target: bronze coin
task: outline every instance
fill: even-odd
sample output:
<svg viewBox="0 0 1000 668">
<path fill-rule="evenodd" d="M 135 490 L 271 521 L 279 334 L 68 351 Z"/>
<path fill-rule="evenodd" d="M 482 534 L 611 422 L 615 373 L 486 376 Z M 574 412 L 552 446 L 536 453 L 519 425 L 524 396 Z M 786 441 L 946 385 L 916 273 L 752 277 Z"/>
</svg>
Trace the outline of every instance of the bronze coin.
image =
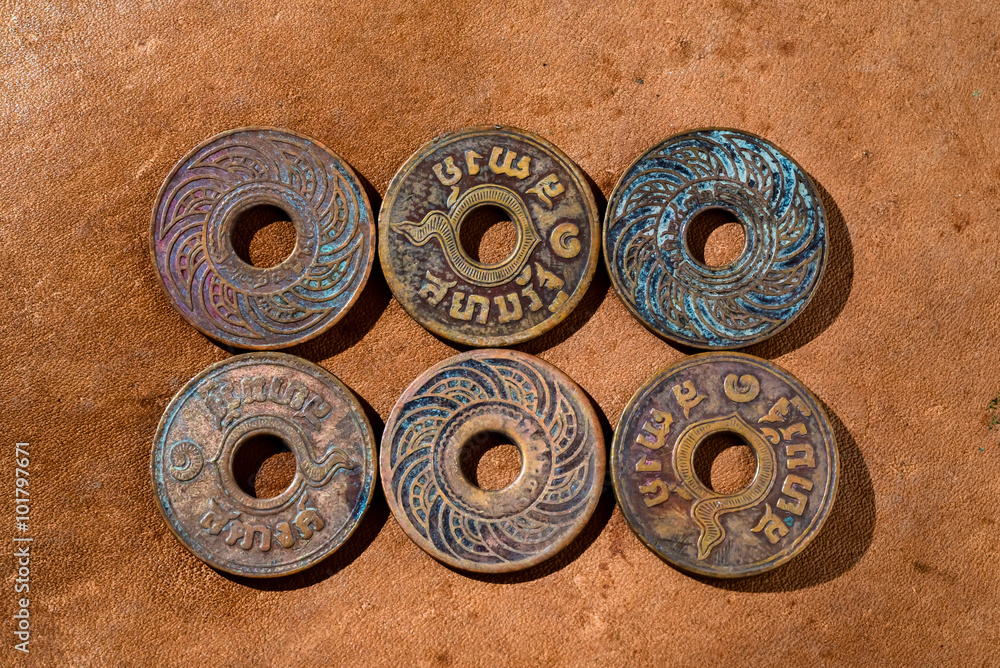
<svg viewBox="0 0 1000 668">
<path fill-rule="evenodd" d="M 581 171 L 557 148 L 533 133 L 497 126 L 467 129 L 435 139 L 417 151 L 398 171 L 389 186 L 380 213 L 379 251 L 384 274 L 397 300 L 416 321 L 436 335 L 468 346 L 508 346 L 534 338 L 560 323 L 582 299 L 595 271 L 599 253 L 600 224 L 592 192 Z M 473 212 L 484 207 L 499 209 L 516 227 L 516 241 L 507 259 L 488 265 L 469 254 L 461 242 L 462 228 Z"/>
<path fill-rule="evenodd" d="M 365 191 L 350 166 L 318 141 L 282 129 L 244 128 L 222 133 L 197 146 L 173 168 L 160 190 L 153 210 L 150 249 L 160 283 L 181 315 L 196 328 L 213 339 L 242 349 L 265 350 L 287 347 L 315 337 L 336 323 L 356 301 L 369 275 L 374 257 L 374 220 Z M 233 232 L 248 211 L 263 206 L 275 206 L 289 216 L 295 231 L 295 247 L 288 258 L 271 268 L 256 267 L 238 256 L 233 243 Z"/>
<path fill-rule="evenodd" d="M 676 135 L 649 149 L 628 168 L 615 187 L 608 206 L 603 241 L 605 257 L 614 288 L 632 314 L 655 333 L 682 344 L 698 348 L 729 349 L 750 346 L 778 333 L 805 309 L 821 279 L 827 255 L 827 236 L 824 210 L 818 191 L 806 172 L 778 147 L 753 134 L 727 129 L 705 129 Z M 690 240 L 699 215 L 714 210 L 728 211 L 742 227 L 746 243 L 740 256 L 723 266 L 709 266 L 692 251 Z"/>
<path fill-rule="evenodd" d="M 810 392 L 788 372 L 767 361 L 739 353 L 708 353 L 689 357 L 660 371 L 636 392 L 624 410 L 612 447 L 612 478 L 619 506 L 635 534 L 654 552 L 677 567 L 704 575 L 726 578 L 758 574 L 777 567 L 801 551 L 819 531 L 834 501 L 838 471 L 837 452 L 833 430 L 822 407 Z M 696 452 L 712 435 L 728 434 L 749 447 L 756 461 L 756 471 L 745 488 L 731 493 L 718 493 L 697 473 Z"/>
<path fill-rule="evenodd" d="M 376 474 L 374 436 L 362 408 L 349 389 L 329 372 L 300 358 L 278 353 L 248 353 L 212 365 L 187 383 L 167 406 L 154 439 L 151 462 L 154 493 L 167 524 L 190 551 L 216 569 L 243 576 L 266 577 L 285 575 L 307 568 L 335 551 L 353 532 L 369 504 Z M 262 436 L 276 438 L 295 456 L 295 472 L 290 485 L 274 498 L 258 498 L 242 488 L 234 473 L 234 462 L 243 446 Z"/>
<path fill-rule="evenodd" d="M 567 546 L 584 527 L 598 502 L 604 479 L 605 461 L 602 433 L 595 414 L 584 392 L 557 368 L 522 352 L 486 349 L 463 353 L 441 362 L 419 376 L 397 402 L 387 422 L 380 452 L 383 488 L 396 520 L 414 542 L 436 559 L 462 570 L 496 573 L 524 569 L 548 559 Z M 484 434 L 500 434 L 519 449 L 522 467 L 516 479 L 504 489 L 486 490 L 472 483 L 462 465 L 462 451 Z"/>
</svg>

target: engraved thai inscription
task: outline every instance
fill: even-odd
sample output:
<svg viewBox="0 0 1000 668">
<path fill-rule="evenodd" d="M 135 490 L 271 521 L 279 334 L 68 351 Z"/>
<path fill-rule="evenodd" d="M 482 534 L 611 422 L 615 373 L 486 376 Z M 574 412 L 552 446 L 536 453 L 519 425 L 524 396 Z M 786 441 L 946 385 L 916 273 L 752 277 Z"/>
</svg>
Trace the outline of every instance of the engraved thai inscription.
<svg viewBox="0 0 1000 668">
<path fill-rule="evenodd" d="M 410 315 L 432 332 L 458 342 L 476 346 L 509 345 L 537 336 L 561 321 L 583 297 L 597 264 L 600 227 L 591 190 L 579 169 L 553 145 L 529 133 L 508 128 L 468 129 L 436 139 L 412 156 L 393 179 L 382 206 L 379 245 L 383 269 L 393 293 Z M 507 259 L 495 264 L 485 264 L 470 256 L 460 243 L 461 226 L 473 210 L 486 205 L 502 209 L 516 227 L 516 244 Z"/>
<path fill-rule="evenodd" d="M 383 488 L 395 518 L 411 539 L 435 558 L 461 569 L 484 572 L 504 572 L 527 568 L 558 553 L 580 532 L 592 513 L 600 495 L 605 469 L 603 442 L 599 423 L 585 394 L 561 372 L 542 361 L 522 353 L 500 350 L 477 350 L 445 360 L 417 378 L 398 401 L 387 422 L 380 455 Z M 458 465 L 461 450 L 478 434 L 485 432 L 502 433 L 521 450 L 522 470 L 517 479 L 503 490 L 484 490 L 470 483 Z"/>
<path fill-rule="evenodd" d="M 364 189 L 352 170 L 336 154 L 314 140 L 286 131 L 263 128 L 248 128 L 222 133 L 195 148 L 173 168 L 160 191 L 153 213 L 149 247 L 162 286 L 183 318 L 208 336 L 239 348 L 259 350 L 287 347 L 318 335 L 339 320 L 357 299 L 369 275 L 374 256 L 374 220 Z M 255 267 L 241 259 L 235 252 L 231 235 L 242 213 L 258 205 L 278 206 L 290 217 L 296 233 L 295 249 L 287 259 L 272 268 Z"/>
<path fill-rule="evenodd" d="M 776 334 L 803 311 L 821 280 L 827 254 L 826 219 L 819 194 L 808 175 L 783 151 L 760 137 L 734 130 L 708 129 L 672 136 L 640 156 L 621 177 L 609 201 L 603 239 L 604 252 L 613 286 L 629 310 L 647 327 L 668 339 L 699 348 L 727 349 L 748 346 Z M 687 239 L 690 224 L 701 212 L 718 208 L 732 213 L 743 226 L 747 244 L 741 256 L 723 267 L 709 267 L 693 255 Z"/>
<path fill-rule="evenodd" d="M 612 451 L 612 478 L 620 507 L 634 532 L 658 555 L 680 568 L 715 577 L 736 577 L 764 572 L 788 560 L 810 541 L 823 523 L 834 498 L 837 474 L 837 455 L 832 428 L 815 398 L 790 374 L 769 362 L 737 353 L 711 353 L 692 356 L 656 374 L 631 399 L 616 430 Z M 751 448 L 757 463 L 755 475 L 744 489 L 726 494 L 715 492 L 695 471 L 695 451 L 710 435 L 729 432 Z"/>
<path fill-rule="evenodd" d="M 349 390 L 322 368 L 300 359 L 276 353 L 254 353 L 237 356 L 206 369 L 180 390 L 165 412 L 154 440 L 151 469 L 156 497 L 167 524 L 192 552 L 215 568 L 256 578 L 283 575 L 308 567 L 338 548 L 356 527 L 371 498 L 376 471 L 373 434 L 361 408 Z M 278 438 L 294 455 L 296 466 L 291 485 L 274 498 L 258 498 L 245 492 L 233 477 L 233 461 L 240 447 L 254 436 L 263 434 Z"/>
</svg>

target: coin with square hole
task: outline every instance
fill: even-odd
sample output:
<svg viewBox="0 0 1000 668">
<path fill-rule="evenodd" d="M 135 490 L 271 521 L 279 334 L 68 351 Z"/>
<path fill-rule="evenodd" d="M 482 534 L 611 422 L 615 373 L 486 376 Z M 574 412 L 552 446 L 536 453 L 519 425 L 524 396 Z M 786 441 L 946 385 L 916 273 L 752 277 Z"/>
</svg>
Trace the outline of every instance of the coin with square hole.
<svg viewBox="0 0 1000 668">
<path fill-rule="evenodd" d="M 323 368 L 293 356 L 276 353 L 251 353 L 234 357 L 207 368 L 183 387 L 167 407 L 154 439 L 151 468 L 155 497 L 168 526 L 190 551 L 216 569 L 251 577 L 274 577 L 305 569 L 336 550 L 353 532 L 370 503 L 376 472 L 374 436 L 361 407 L 349 389 Z"/>
<path fill-rule="evenodd" d="M 386 279 L 396 299 L 417 322 L 438 336 L 470 346 L 504 346 L 526 341 L 551 329 L 566 318 L 584 296 L 596 268 L 600 244 L 600 224 L 593 195 L 583 173 L 554 145 L 531 133 L 509 127 L 471 128 L 439 137 L 417 151 L 399 170 L 391 182 L 380 210 L 379 253 Z"/>
<path fill-rule="evenodd" d="M 831 425 L 821 405 L 805 387 L 789 373 L 770 362 L 738 353 L 707 353 L 689 357 L 656 373 L 630 400 L 621 417 L 611 449 L 612 480 L 620 508 L 633 531 L 652 550 L 676 567 L 704 575 L 727 578 L 758 574 L 777 567 L 801 552 L 819 531 L 833 503 L 838 475 L 837 450 Z"/>
<path fill-rule="evenodd" d="M 396 520 L 412 540 L 436 559 L 463 570 L 492 573 L 522 570 L 548 559 L 566 547 L 585 526 L 599 500 L 605 469 L 603 439 L 598 421 L 585 393 L 559 370 L 531 356 L 519 352 L 487 349 L 461 354 L 437 364 L 416 379 L 397 402 L 387 422 L 380 452 L 383 488 Z M 496 477 L 484 477 L 483 457 L 497 451 Z"/>
<path fill-rule="evenodd" d="M 253 351 L 287 347 L 315 337 L 337 322 L 356 301 L 369 276 L 374 256 L 374 220 L 364 189 L 355 174 L 341 158 L 317 141 L 289 131 L 266 128 L 244 128 L 223 133 L 196 147 L 173 168 L 160 190 L 154 207 L 149 241 L 151 254 L 161 285 L 181 315 L 204 334 L 231 346 Z"/>
</svg>

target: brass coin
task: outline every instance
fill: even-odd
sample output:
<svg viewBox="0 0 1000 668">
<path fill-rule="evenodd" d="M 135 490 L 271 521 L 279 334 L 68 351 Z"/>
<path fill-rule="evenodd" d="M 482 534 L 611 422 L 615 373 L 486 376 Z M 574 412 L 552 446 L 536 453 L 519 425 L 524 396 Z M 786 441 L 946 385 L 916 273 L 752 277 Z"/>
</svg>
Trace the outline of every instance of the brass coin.
<svg viewBox="0 0 1000 668">
<path fill-rule="evenodd" d="M 237 356 L 209 367 L 183 386 L 167 407 L 154 438 L 151 466 L 154 494 L 168 526 L 191 552 L 216 569 L 243 576 L 268 577 L 284 575 L 305 569 L 332 553 L 351 535 L 370 503 L 376 472 L 374 436 L 357 398 L 336 377 L 318 366 L 296 357 L 278 353 L 252 353 Z M 234 461 L 243 445 L 262 435 L 279 439 L 294 455 L 296 467 L 291 484 L 274 498 L 258 498 L 242 489 L 234 474 Z"/>
<path fill-rule="evenodd" d="M 660 371 L 636 392 L 625 409 L 615 435 L 611 453 L 612 478 L 619 505 L 633 531 L 654 552 L 677 567 L 704 575 L 726 578 L 758 574 L 777 567 L 801 551 L 819 531 L 834 501 L 838 471 L 837 452 L 833 430 L 822 407 L 808 390 L 788 372 L 767 361 L 739 353 L 709 353 L 692 356 Z M 755 474 L 744 489 L 730 493 L 715 492 L 696 470 L 696 451 L 711 435 L 728 434 L 750 447 L 756 460 Z"/>
<path fill-rule="evenodd" d="M 284 348 L 314 338 L 337 322 L 356 301 L 369 276 L 374 256 L 374 220 L 366 194 L 354 172 L 337 155 L 317 141 L 289 131 L 265 128 L 243 128 L 222 133 L 197 146 L 173 168 L 160 190 L 154 206 L 149 245 L 160 283 L 175 307 L 188 322 L 209 337 L 238 348 L 256 350 Z M 275 206 L 287 214 L 295 230 L 295 246 L 290 256 L 272 268 L 257 267 L 239 258 L 231 238 L 243 215 L 259 206 Z"/>
<path fill-rule="evenodd" d="M 750 346 L 778 333 L 805 309 L 822 277 L 827 255 L 826 217 L 818 191 L 807 174 L 782 150 L 760 137 L 735 130 L 707 129 L 676 135 L 651 148 L 628 168 L 614 189 L 607 210 L 603 241 L 606 262 L 616 291 L 632 314 L 652 331 L 675 342 L 698 348 L 729 349 Z M 710 267 L 694 255 L 690 242 L 693 220 L 712 209 L 730 212 L 742 226 L 746 242 L 741 256 L 724 266 Z"/>
<path fill-rule="evenodd" d="M 384 274 L 397 300 L 416 321 L 436 335 L 463 344 L 482 347 L 510 345 L 532 339 L 560 323 L 582 299 L 595 271 L 599 253 L 600 224 L 592 192 L 582 173 L 559 149 L 536 135 L 514 128 L 496 127 L 467 129 L 437 138 L 419 150 L 401 167 L 390 184 L 380 211 L 379 251 Z M 516 227 L 516 241 L 507 259 L 488 265 L 469 254 L 461 242 L 462 228 L 473 212 L 486 206 L 501 210 Z"/>
<path fill-rule="evenodd" d="M 398 400 L 387 422 L 381 449 L 382 485 L 396 520 L 413 541 L 437 560 L 464 570 L 497 573 L 524 569 L 546 560 L 567 546 L 586 524 L 599 500 L 605 469 L 603 438 L 595 413 L 583 391 L 557 368 L 522 352 L 495 350 L 474 350 L 447 359 L 420 375 Z M 471 483 L 461 464 L 462 452 L 482 434 L 501 434 L 519 449 L 522 464 L 519 476 L 503 490 L 485 490 Z"/>
</svg>

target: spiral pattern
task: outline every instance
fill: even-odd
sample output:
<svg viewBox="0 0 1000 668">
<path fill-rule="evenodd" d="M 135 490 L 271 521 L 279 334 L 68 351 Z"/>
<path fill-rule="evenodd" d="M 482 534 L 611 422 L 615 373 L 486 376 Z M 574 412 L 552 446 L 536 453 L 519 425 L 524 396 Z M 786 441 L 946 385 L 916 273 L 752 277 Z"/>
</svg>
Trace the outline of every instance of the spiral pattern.
<svg viewBox="0 0 1000 668">
<path fill-rule="evenodd" d="M 204 456 L 200 447 L 193 442 L 185 440 L 177 443 L 171 448 L 169 456 L 171 476 L 181 482 L 188 482 L 197 477 L 203 468 L 204 464 Z"/>
<path fill-rule="evenodd" d="M 415 382 L 396 406 L 383 440 L 383 483 L 396 517 L 416 542 L 438 559 L 468 570 L 494 571 L 513 570 L 539 562 L 563 548 L 587 522 L 598 497 L 605 467 L 600 432 L 592 411 L 580 404 L 587 400 L 573 383 L 549 366 L 522 353 L 490 350 L 462 354 L 428 371 Z M 446 445 L 458 429 L 487 415 L 514 424 L 515 440 L 540 438 L 541 452 L 523 452 L 525 470 L 512 487 L 502 491 L 514 499 L 511 504 L 470 502 L 463 493 L 465 486 L 479 494 L 491 495 L 447 474 L 457 452 Z"/>
<path fill-rule="evenodd" d="M 313 140 L 283 131 L 268 129 L 248 129 L 225 133 L 198 147 L 177 165 L 162 188 L 154 212 L 151 241 L 154 260 L 164 288 L 184 317 L 207 335 L 242 348 L 263 349 L 285 347 L 314 336 L 338 320 L 353 303 L 367 278 L 372 260 L 373 220 L 364 191 L 353 172 L 334 154 Z M 231 233 L 239 215 L 252 206 L 276 205 L 289 215 L 296 230 L 296 245 L 291 257 L 273 268 L 257 268 L 241 260 L 232 248 Z"/>
<path fill-rule="evenodd" d="M 615 288 L 630 310 L 649 328 L 680 343 L 703 348 L 735 348 L 759 342 L 783 328 L 805 308 L 822 276 L 827 246 L 825 217 L 818 193 L 806 173 L 777 147 L 758 137 L 733 130 L 703 130 L 671 137 L 641 156 L 623 176 L 612 195 L 604 239 L 605 252 Z M 741 258 L 724 267 L 710 268 L 694 259 L 683 241 L 688 224 L 699 212 L 715 208 L 729 210 L 743 223 L 748 245 Z"/>
</svg>

